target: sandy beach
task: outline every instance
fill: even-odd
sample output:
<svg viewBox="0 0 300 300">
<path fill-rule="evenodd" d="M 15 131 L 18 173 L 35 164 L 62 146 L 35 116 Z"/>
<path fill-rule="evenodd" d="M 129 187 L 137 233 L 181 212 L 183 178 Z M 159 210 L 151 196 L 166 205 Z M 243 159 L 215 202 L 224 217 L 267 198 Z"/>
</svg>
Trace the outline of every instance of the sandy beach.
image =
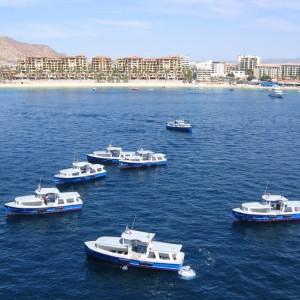
<svg viewBox="0 0 300 300">
<path fill-rule="evenodd" d="M 137 90 L 141 89 L 170 88 L 197 88 L 201 89 L 206 88 L 227 88 L 232 87 L 235 89 L 239 89 L 243 88 L 248 89 L 270 89 L 270 87 L 262 87 L 258 85 L 238 84 L 234 85 L 230 85 L 227 83 L 208 83 L 204 82 L 198 83 L 183 83 L 182 81 L 162 80 L 133 80 L 126 83 L 122 82 L 118 83 L 114 82 L 115 83 L 105 82 L 101 83 L 94 80 L 21 80 L 15 80 L 11 81 L 0 82 L 0 89 L 15 88 L 22 88 L 26 89 L 31 88 L 97 88 L 129 88 Z M 284 87 L 284 89 L 291 89 L 300 90 L 300 87 Z"/>
</svg>

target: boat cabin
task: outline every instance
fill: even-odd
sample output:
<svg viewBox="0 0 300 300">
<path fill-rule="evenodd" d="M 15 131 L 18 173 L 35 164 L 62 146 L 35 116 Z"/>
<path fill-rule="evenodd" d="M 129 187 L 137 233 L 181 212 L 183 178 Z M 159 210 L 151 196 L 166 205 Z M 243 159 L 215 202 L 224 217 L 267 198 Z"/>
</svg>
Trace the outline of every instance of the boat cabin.
<svg viewBox="0 0 300 300">
<path fill-rule="evenodd" d="M 141 149 L 137 151 L 135 156 L 130 157 L 130 160 L 133 161 L 138 161 L 140 160 L 145 161 L 149 160 L 154 161 L 161 161 L 166 159 L 166 156 L 163 154 L 159 153 L 155 153 L 149 150 L 145 150 Z M 141 159 L 138 159 L 139 158 Z"/>
<path fill-rule="evenodd" d="M 153 151 L 147 150 L 139 149 L 141 150 L 136 151 L 136 156 L 138 156 L 142 158 L 142 160 L 150 160 L 152 156 L 155 153 L 151 152 Z"/>
<path fill-rule="evenodd" d="M 276 195 L 266 194 L 262 196 L 262 197 L 264 201 L 262 203 L 258 202 L 253 202 L 243 203 L 242 206 L 242 210 L 247 212 L 258 213 L 271 213 L 275 211 L 286 212 L 300 212 L 300 201 L 290 201 L 286 198 L 280 195 Z"/>
<path fill-rule="evenodd" d="M 191 127 L 191 125 L 187 123 L 185 123 L 183 119 L 178 119 L 172 122 L 170 122 L 166 125 L 176 127 L 187 128 Z"/>
<path fill-rule="evenodd" d="M 156 240 L 153 244 L 149 246 L 149 258 L 167 260 L 172 261 L 176 261 L 180 259 L 182 254 L 180 251 L 183 245 L 160 242 L 156 242 Z"/>
<path fill-rule="evenodd" d="M 76 170 L 79 170 L 80 174 L 88 173 L 93 174 L 98 173 L 103 171 L 104 166 L 100 164 L 93 164 L 86 162 L 76 162 L 72 164 L 74 166 Z"/>
<path fill-rule="evenodd" d="M 68 169 L 60 170 L 59 173 L 59 175 L 64 177 L 68 177 L 72 178 L 73 177 L 80 176 L 81 172 L 79 169 L 70 168 Z"/>
</svg>

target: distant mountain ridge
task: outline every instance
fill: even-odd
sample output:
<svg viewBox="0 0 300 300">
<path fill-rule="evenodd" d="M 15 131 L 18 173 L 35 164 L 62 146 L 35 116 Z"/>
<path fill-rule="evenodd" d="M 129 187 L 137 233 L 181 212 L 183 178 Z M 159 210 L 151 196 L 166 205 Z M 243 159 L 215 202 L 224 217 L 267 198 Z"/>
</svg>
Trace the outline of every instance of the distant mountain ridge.
<svg viewBox="0 0 300 300">
<path fill-rule="evenodd" d="M 0 36 L 0 65 L 16 65 L 19 60 L 24 59 L 29 56 L 39 56 L 41 55 L 49 57 L 61 57 L 66 56 L 66 54 L 57 52 L 51 48 L 45 45 L 34 44 L 22 43 L 8 37 Z"/>
<path fill-rule="evenodd" d="M 263 59 L 262 62 L 264 64 L 276 64 L 293 63 L 300 63 L 300 58 L 290 59 L 284 58 L 286 59 Z"/>
</svg>

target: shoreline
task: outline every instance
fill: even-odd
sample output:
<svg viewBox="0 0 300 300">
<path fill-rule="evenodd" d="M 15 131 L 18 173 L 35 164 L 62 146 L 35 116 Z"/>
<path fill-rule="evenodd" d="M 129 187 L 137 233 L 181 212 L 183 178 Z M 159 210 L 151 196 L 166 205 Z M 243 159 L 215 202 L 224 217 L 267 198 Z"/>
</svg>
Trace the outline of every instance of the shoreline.
<svg viewBox="0 0 300 300">
<path fill-rule="evenodd" d="M 0 83 L 0 89 L 23 88 L 21 89 L 36 88 L 81 88 L 129 88 L 137 90 L 147 88 L 147 89 L 158 88 L 197 88 L 201 89 L 208 88 L 217 88 L 222 89 L 226 88 L 243 89 L 270 89 L 270 87 L 263 87 L 259 85 L 253 85 L 241 84 L 231 85 L 227 83 L 207 83 L 203 82 L 199 83 L 183 83 L 182 81 L 160 80 L 146 81 L 148 80 L 138 80 L 130 81 L 126 83 L 112 83 L 106 82 L 102 83 L 91 80 L 21 80 L 13 80 L 15 81 L 4 82 Z M 283 89 L 286 90 L 296 90 L 300 91 L 300 86 L 296 87 L 284 86 Z"/>
</svg>

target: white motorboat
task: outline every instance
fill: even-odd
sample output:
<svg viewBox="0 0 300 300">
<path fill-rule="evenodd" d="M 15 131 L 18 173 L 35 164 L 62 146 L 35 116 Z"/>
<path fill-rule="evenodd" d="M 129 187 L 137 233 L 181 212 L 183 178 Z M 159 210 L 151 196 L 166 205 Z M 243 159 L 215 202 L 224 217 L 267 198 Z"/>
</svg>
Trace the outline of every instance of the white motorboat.
<svg viewBox="0 0 300 300">
<path fill-rule="evenodd" d="M 115 147 L 111 145 L 109 145 L 106 149 L 106 151 L 95 151 L 91 154 L 87 154 L 87 158 L 90 163 L 119 163 L 119 160 L 130 156 L 136 153 L 134 152 L 124 152 L 121 147 Z"/>
<path fill-rule="evenodd" d="M 42 188 L 40 187 L 36 190 L 34 195 L 16 197 L 15 201 L 6 203 L 5 205 L 5 209 L 8 215 L 23 215 L 42 214 L 57 213 L 81 209 L 83 204 L 82 200 L 80 199 L 80 195 L 76 192 L 65 192 L 61 193 L 57 188 Z"/>
<path fill-rule="evenodd" d="M 272 195 L 268 193 L 262 196 L 263 202 L 247 202 L 242 204 L 240 208 L 234 208 L 232 211 L 233 220 L 236 221 L 261 222 L 274 222 L 285 221 L 300 220 L 300 200 L 294 200 L 292 201 L 280 195 Z"/>
<path fill-rule="evenodd" d="M 279 98 L 283 98 L 283 93 L 282 89 L 278 86 L 273 86 L 269 91 L 269 95 L 270 97 Z"/>
<path fill-rule="evenodd" d="M 120 160 L 119 163 L 119 168 L 123 169 L 128 168 L 133 168 L 150 167 L 155 166 L 166 165 L 167 163 L 167 159 L 165 154 L 159 153 L 155 153 L 149 150 L 147 150 L 139 149 L 136 153 L 135 155 L 132 155 Z"/>
<path fill-rule="evenodd" d="M 184 119 L 177 119 L 175 120 L 167 123 L 166 128 L 167 129 L 181 131 L 191 132 L 192 131 L 192 127 L 191 124 L 185 122 Z"/>
<path fill-rule="evenodd" d="M 130 229 L 127 227 L 120 237 L 103 236 L 94 241 L 89 241 L 85 242 L 85 247 L 87 255 L 101 260 L 116 263 L 122 265 L 130 266 L 139 268 L 156 269 L 160 270 L 179 271 L 183 265 L 184 259 L 184 253 L 180 252 L 182 245 L 154 241 L 155 234 L 153 233 L 144 232 Z"/>
<path fill-rule="evenodd" d="M 79 182 L 91 180 L 105 176 L 106 176 L 107 173 L 103 165 L 99 164 L 93 164 L 86 162 L 77 162 L 77 161 L 73 163 L 73 168 L 66 169 L 62 170 L 59 171 L 59 174 L 54 175 L 54 181 L 56 184 L 69 183 Z"/>
</svg>

